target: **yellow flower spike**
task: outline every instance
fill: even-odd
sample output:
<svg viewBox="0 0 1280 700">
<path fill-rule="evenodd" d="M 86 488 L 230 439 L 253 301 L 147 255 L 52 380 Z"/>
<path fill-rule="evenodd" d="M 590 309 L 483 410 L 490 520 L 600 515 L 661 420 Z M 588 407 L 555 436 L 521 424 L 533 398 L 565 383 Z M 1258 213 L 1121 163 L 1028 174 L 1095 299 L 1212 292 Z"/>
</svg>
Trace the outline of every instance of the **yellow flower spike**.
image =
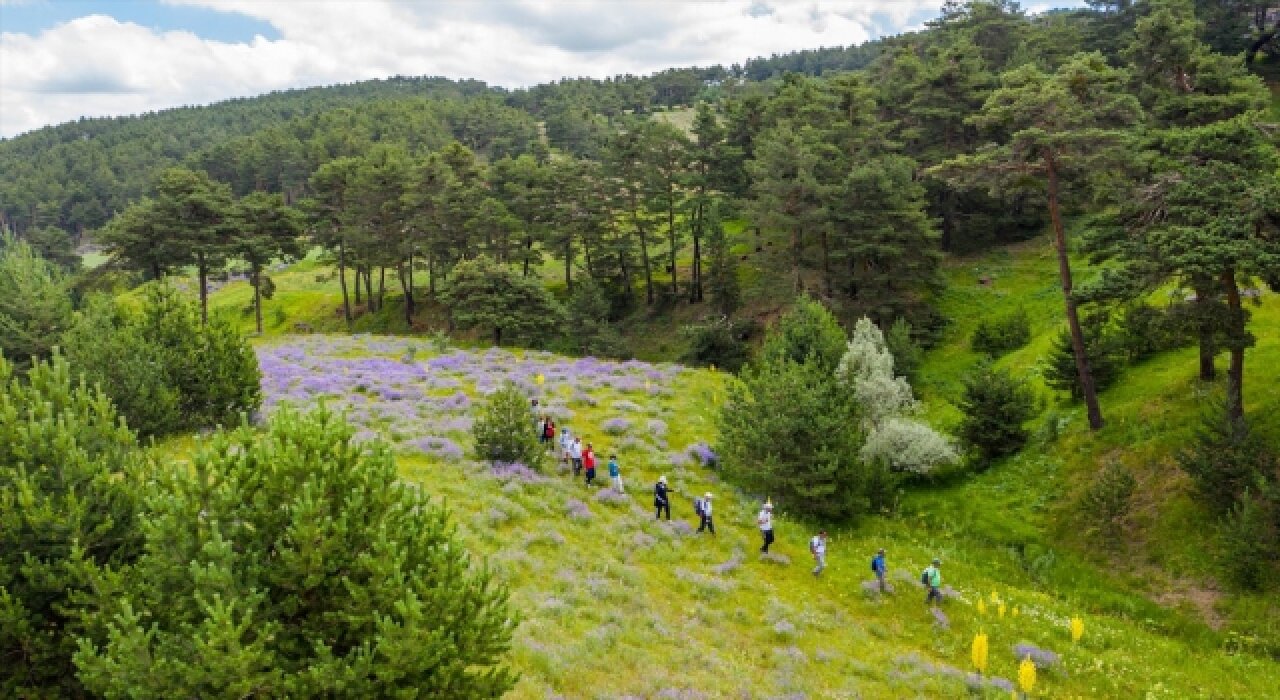
<svg viewBox="0 0 1280 700">
<path fill-rule="evenodd" d="M 540 386 L 545 383 L 545 377 L 541 372 L 535 376 L 535 383 Z"/>
<path fill-rule="evenodd" d="M 1069 627 L 1071 639 L 1073 643 L 1078 643 L 1082 637 L 1084 632 L 1084 625 L 1083 620 L 1079 617 L 1074 617 L 1070 619 Z"/>
<path fill-rule="evenodd" d="M 1020 615 L 1020 611 L 1018 607 L 1014 605 L 1011 612 L 1012 616 L 1016 618 Z"/>
<path fill-rule="evenodd" d="M 1025 694 L 1029 694 L 1034 688 L 1036 681 L 1036 667 L 1028 654 L 1020 664 L 1018 672 L 1018 680 L 1019 686 Z"/>
<path fill-rule="evenodd" d="M 990 595 L 990 600 L 993 604 L 999 602 L 1000 600 L 999 596 L 997 592 L 993 591 Z"/>
<path fill-rule="evenodd" d="M 998 606 L 997 611 L 999 618 L 1004 619 L 1006 611 L 1006 607 L 1005 603 L 1001 602 Z"/>
<path fill-rule="evenodd" d="M 986 607 L 985 603 L 982 599 L 978 599 L 977 604 L 977 612 L 981 615 L 985 616 L 986 612 Z"/>
<path fill-rule="evenodd" d="M 988 663 L 988 635 L 984 632 L 980 632 L 976 634 L 972 643 L 971 654 L 973 663 L 979 674 L 985 674 Z"/>
</svg>

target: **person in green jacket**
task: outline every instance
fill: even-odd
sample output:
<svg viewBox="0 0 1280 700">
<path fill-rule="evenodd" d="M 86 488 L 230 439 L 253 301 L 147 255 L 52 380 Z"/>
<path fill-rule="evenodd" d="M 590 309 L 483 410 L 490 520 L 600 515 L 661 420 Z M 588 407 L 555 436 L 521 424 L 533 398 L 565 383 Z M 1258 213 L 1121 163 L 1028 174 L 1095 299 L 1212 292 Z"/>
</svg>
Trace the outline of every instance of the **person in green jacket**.
<svg viewBox="0 0 1280 700">
<path fill-rule="evenodd" d="M 936 608 L 936 604 L 942 600 L 942 595 L 940 590 L 942 583 L 940 568 L 941 564 L 940 559 L 935 558 L 932 562 L 932 565 L 926 568 L 922 576 L 922 581 L 928 588 L 928 592 L 926 598 L 926 604 L 933 604 Z"/>
</svg>

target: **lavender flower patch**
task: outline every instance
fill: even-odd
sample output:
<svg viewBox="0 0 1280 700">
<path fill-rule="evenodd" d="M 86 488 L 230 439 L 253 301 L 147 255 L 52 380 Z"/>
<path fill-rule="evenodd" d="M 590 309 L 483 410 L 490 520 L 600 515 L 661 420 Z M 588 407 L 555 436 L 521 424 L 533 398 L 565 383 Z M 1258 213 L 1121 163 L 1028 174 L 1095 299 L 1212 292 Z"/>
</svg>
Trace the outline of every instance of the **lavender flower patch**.
<svg viewBox="0 0 1280 700">
<path fill-rule="evenodd" d="M 690 456 L 697 460 L 703 466 L 714 466 L 718 460 L 718 455 L 704 442 L 699 442 L 690 446 L 687 450 Z"/>
<path fill-rule="evenodd" d="M 688 689 L 682 689 L 668 688 L 659 691 L 655 696 L 655 700 L 706 700 L 709 696 L 699 691 Z"/>
<path fill-rule="evenodd" d="M 930 609 L 935 625 L 943 629 L 949 629 L 949 619 L 938 607 L 933 607 Z"/>
<path fill-rule="evenodd" d="M 651 547 L 656 544 L 657 540 L 654 537 L 643 532 L 636 532 L 632 538 L 632 544 L 635 549 L 645 549 Z"/>
<path fill-rule="evenodd" d="M 629 503 L 631 499 L 626 495 L 618 492 L 611 488 L 601 488 L 595 494 L 594 498 L 595 502 L 610 505 L 619 505 Z"/>
<path fill-rule="evenodd" d="M 646 428 L 649 435 L 660 439 L 666 436 L 668 427 L 665 421 L 655 418 L 647 421 Z"/>
<path fill-rule="evenodd" d="M 587 505 L 578 499 L 569 498 L 565 504 L 565 509 L 568 516 L 571 520 L 583 521 L 591 519 L 593 515 Z"/>
<path fill-rule="evenodd" d="M 515 482 L 525 484 L 539 483 L 547 480 L 542 475 L 520 462 L 497 462 L 490 467 L 490 474 L 500 480 L 506 482 Z"/>
<path fill-rule="evenodd" d="M 788 638 L 795 636 L 798 630 L 792 622 L 785 620 L 780 620 L 774 624 L 773 629 L 774 633 L 779 637 Z"/>
<path fill-rule="evenodd" d="M 616 417 L 603 421 L 602 428 L 609 435 L 623 435 L 630 431 L 631 422 L 624 418 Z"/>
<path fill-rule="evenodd" d="M 791 563 L 790 557 L 784 554 L 773 552 L 760 554 L 760 560 L 771 562 L 779 565 L 786 566 Z"/>
<path fill-rule="evenodd" d="M 729 575 L 741 567 L 744 559 L 743 551 L 737 548 L 729 560 L 718 565 L 712 567 L 712 571 L 717 574 L 722 576 Z"/>
<path fill-rule="evenodd" d="M 426 454 L 453 460 L 461 459 L 465 455 L 462 447 L 452 440 L 448 438 L 436 436 L 426 436 L 409 442 L 412 447 Z"/>
<path fill-rule="evenodd" d="M 1033 644 L 1024 642 L 1016 645 L 1012 648 L 1018 661 L 1029 657 L 1039 670 L 1045 670 L 1054 667 L 1059 663 L 1060 659 L 1059 655 L 1051 650 L 1040 648 Z"/>
</svg>

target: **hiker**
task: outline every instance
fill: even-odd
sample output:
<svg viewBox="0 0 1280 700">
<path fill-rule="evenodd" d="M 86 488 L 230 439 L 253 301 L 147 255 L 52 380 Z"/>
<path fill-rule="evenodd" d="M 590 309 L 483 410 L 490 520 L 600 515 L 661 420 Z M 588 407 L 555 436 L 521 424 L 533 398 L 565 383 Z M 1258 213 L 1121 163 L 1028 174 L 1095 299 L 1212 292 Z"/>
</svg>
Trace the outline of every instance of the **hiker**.
<svg viewBox="0 0 1280 700">
<path fill-rule="evenodd" d="M 931 566 L 927 567 L 922 574 L 921 580 L 929 589 L 925 600 L 926 604 L 933 604 L 935 608 L 937 603 L 942 601 L 942 595 L 940 589 L 942 582 L 940 571 L 941 564 L 940 559 L 934 558 L 932 562 Z"/>
<path fill-rule="evenodd" d="M 871 561 L 871 568 L 875 575 L 878 581 L 880 591 L 883 593 L 887 591 L 886 586 L 886 580 L 887 566 L 885 557 L 886 553 L 884 548 L 880 548 Z"/>
<path fill-rule="evenodd" d="M 763 543 L 761 549 L 761 553 L 767 554 L 770 546 L 774 541 L 774 536 L 772 518 L 772 511 L 773 507 L 771 502 L 766 501 L 757 518 L 757 523 L 762 535 Z"/>
<path fill-rule="evenodd" d="M 700 534 L 704 529 L 709 530 L 712 535 L 716 535 L 712 515 L 712 495 L 709 491 L 703 498 L 695 500 L 695 509 L 700 518 L 700 525 L 697 531 Z"/>
<path fill-rule="evenodd" d="M 553 420 L 548 416 L 543 416 L 541 431 L 539 438 L 541 443 L 546 444 L 550 447 L 554 444 L 553 442 L 555 430 Z"/>
<path fill-rule="evenodd" d="M 574 437 L 572 442 L 569 447 L 569 458 L 572 464 L 574 478 L 577 478 L 581 471 L 583 466 L 581 441 L 579 437 Z"/>
<path fill-rule="evenodd" d="M 585 451 L 582 455 L 581 463 L 585 468 L 585 486 L 591 486 L 596 475 L 596 459 L 592 444 L 588 443 Z"/>
<path fill-rule="evenodd" d="M 827 535 L 826 531 L 824 530 L 810 540 L 810 550 L 816 561 L 816 566 L 812 573 L 816 576 L 820 575 L 825 568 L 825 562 Z"/>
<path fill-rule="evenodd" d="M 616 454 L 611 454 L 608 464 L 609 475 L 614 486 L 618 493 L 625 493 L 620 472 L 620 467 L 617 460 Z"/>
<path fill-rule="evenodd" d="M 667 520 L 670 521 L 671 517 L 666 476 L 663 474 L 655 485 L 654 492 L 655 520 L 659 520 L 665 510 Z"/>
<path fill-rule="evenodd" d="M 543 427 L 542 422 L 539 417 L 540 415 L 540 411 L 539 400 L 536 398 L 532 398 L 531 403 L 530 410 L 533 417 L 535 432 L 540 432 Z"/>
<path fill-rule="evenodd" d="M 571 466 L 571 450 L 573 442 L 573 437 L 569 429 L 565 428 L 561 430 L 560 439 L 561 457 L 566 466 Z"/>
</svg>

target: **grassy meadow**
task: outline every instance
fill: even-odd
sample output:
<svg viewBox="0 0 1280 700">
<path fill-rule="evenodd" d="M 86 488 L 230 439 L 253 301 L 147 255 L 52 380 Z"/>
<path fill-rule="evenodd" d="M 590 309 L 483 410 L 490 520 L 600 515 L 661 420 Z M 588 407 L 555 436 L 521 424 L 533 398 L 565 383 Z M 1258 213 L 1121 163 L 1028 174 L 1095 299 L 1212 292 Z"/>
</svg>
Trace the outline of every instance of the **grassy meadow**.
<svg viewBox="0 0 1280 700">
<path fill-rule="evenodd" d="M 522 679 L 511 697 L 799 698 L 1008 697 L 1021 658 L 1032 653 L 1043 665 L 1032 697 L 1264 698 L 1276 688 L 1280 665 L 1255 652 L 1275 601 L 1207 592 L 1200 582 L 1211 566 L 1201 534 L 1210 523 L 1193 505 L 1167 457 L 1197 411 L 1205 389 L 1194 385 L 1194 350 L 1175 351 L 1133 368 L 1102 399 L 1110 424 L 1097 439 L 1087 436 L 1080 411 L 1045 394 L 1045 424 L 1026 453 L 975 478 L 950 478 L 906 494 L 898 513 L 837 528 L 777 514 L 777 557 L 760 558 L 754 519 L 760 500 L 736 492 L 695 456 L 715 439 L 715 414 L 730 378 L 718 372 L 639 362 L 613 363 L 529 351 L 438 347 L 424 338 L 324 334 L 343 325 L 335 311 L 336 284 L 311 260 L 277 273 L 278 296 L 267 304 L 267 336 L 257 340 L 270 410 L 284 400 L 307 405 L 323 399 L 361 427 L 360 437 L 393 443 L 403 475 L 446 503 L 464 541 L 509 587 L 521 618 L 511 658 Z M 966 340 L 978 316 L 1024 307 L 1033 319 L 1057 317 L 1051 251 L 1044 240 L 949 264 L 944 310 L 956 320 L 941 345 L 927 356 L 922 387 L 930 416 L 946 425 L 959 376 L 974 359 Z M 483 394 L 507 379 L 518 382 L 559 421 L 595 446 L 602 466 L 611 451 L 619 454 L 627 495 L 582 485 L 557 465 L 536 474 L 492 468 L 472 460 L 468 425 Z M 1137 471 L 1142 489 L 1167 489 L 1170 497 L 1141 499 L 1129 546 L 1096 549 L 1071 527 L 1071 500 L 1104 458 L 1123 460 Z M 1270 294 L 1254 312 L 1259 347 L 1250 352 L 1250 407 L 1270 430 L 1278 398 L 1264 386 L 1279 354 L 1280 303 Z M 928 613 L 916 578 L 932 556 L 942 557 L 945 582 L 952 590 L 941 620 Z M 1035 321 L 1033 343 L 1000 361 L 1031 376 L 1056 324 Z M 213 295 L 214 308 L 250 324 L 247 284 L 233 281 Z M 893 595 L 869 592 L 869 556 L 881 545 L 888 548 Z M 806 541 L 820 526 L 832 531 L 828 571 L 814 578 Z M 718 535 L 695 534 L 692 498 L 714 492 Z M 672 481 L 672 524 L 653 521 L 651 486 L 661 473 Z M 980 630 L 990 635 L 990 664 L 986 678 L 974 677 L 969 645 Z M 1070 641 L 1068 619 L 1081 616 L 1086 630 L 1079 644 Z M 162 447 L 179 457 L 193 446 L 185 439 Z M 317 334 L 292 336 L 293 323 L 309 323 Z M 991 276 L 994 284 L 980 287 L 974 276 Z"/>
</svg>

